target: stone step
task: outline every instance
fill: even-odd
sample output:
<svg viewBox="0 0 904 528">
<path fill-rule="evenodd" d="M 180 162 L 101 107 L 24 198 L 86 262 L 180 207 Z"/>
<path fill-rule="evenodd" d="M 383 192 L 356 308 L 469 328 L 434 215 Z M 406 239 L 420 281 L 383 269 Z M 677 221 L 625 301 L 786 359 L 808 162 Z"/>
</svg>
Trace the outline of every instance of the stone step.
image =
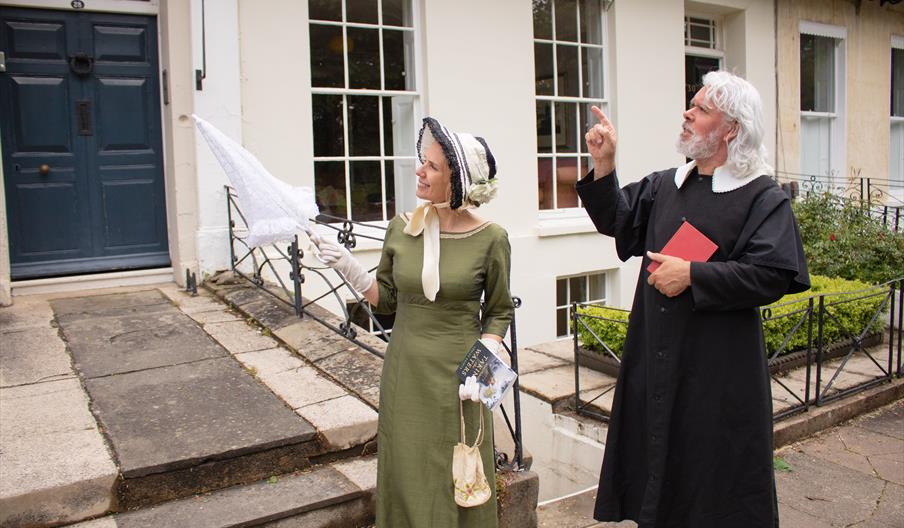
<svg viewBox="0 0 904 528">
<path fill-rule="evenodd" d="M 223 528 L 259 526 L 287 528 L 363 527 L 373 523 L 376 476 L 376 458 L 369 458 L 318 466 L 301 472 L 277 476 L 245 485 L 232 487 L 197 496 L 166 502 L 134 511 L 119 513 L 69 526 L 73 528 L 149 528 L 168 527 Z"/>
<path fill-rule="evenodd" d="M 322 377 L 256 329 L 225 311 L 225 306 L 210 297 L 191 297 L 173 287 L 130 293 L 73 298 L 50 301 L 58 323 L 90 399 L 92 410 L 105 435 L 121 471 L 114 487 L 117 509 L 127 510 L 301 470 L 321 462 L 360 455 L 376 431 L 376 412 L 337 385 Z"/>
</svg>

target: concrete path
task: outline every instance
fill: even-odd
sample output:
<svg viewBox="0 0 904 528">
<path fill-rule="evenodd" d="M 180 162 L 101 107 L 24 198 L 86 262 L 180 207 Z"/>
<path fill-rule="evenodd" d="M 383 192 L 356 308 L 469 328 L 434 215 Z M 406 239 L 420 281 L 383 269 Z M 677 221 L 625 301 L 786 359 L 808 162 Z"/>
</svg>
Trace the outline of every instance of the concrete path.
<svg viewBox="0 0 904 528">
<path fill-rule="evenodd" d="M 776 479 L 781 524 L 782 528 L 901 528 L 904 524 L 904 400 L 899 400 L 873 412 L 776 451 Z M 634 522 L 598 523 L 592 519 L 596 489 L 578 495 L 538 507 L 539 528 L 627 528 L 636 526 Z"/>
</svg>

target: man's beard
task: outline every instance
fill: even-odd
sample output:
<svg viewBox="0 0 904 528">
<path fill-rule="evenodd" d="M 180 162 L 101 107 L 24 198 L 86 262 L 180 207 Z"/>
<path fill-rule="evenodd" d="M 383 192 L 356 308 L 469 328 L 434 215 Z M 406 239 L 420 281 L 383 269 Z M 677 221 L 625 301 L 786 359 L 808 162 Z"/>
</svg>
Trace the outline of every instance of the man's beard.
<svg viewBox="0 0 904 528">
<path fill-rule="evenodd" d="M 716 154 L 720 145 L 720 138 L 722 131 L 717 129 L 704 136 L 697 135 L 691 129 L 682 127 L 682 130 L 692 134 L 687 139 L 683 139 L 680 133 L 676 144 L 676 148 L 679 153 L 690 159 L 696 160 L 709 158 Z"/>
</svg>

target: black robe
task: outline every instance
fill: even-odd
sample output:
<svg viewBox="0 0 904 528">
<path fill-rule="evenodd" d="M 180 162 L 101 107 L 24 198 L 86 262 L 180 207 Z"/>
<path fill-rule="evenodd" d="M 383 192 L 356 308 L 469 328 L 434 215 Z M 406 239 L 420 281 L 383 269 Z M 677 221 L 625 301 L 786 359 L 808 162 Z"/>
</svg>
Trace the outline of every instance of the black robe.
<svg viewBox="0 0 904 528">
<path fill-rule="evenodd" d="M 768 176 L 762 176 L 733 191 L 715 193 L 709 176 L 700 177 L 694 168 L 679 189 L 674 180 L 676 169 L 668 169 L 619 189 L 615 172 L 594 182 L 592 172 L 576 185 L 580 198 L 599 232 L 614 237 L 621 260 L 660 251 L 685 219 L 719 246 L 708 262 L 691 264 L 691 286 L 681 294 L 669 299 L 647 284 L 649 259 L 645 255 L 636 289 L 610 421 L 594 517 L 600 521 L 632 519 L 642 527 L 734 528 L 779 526 L 772 460 L 772 400 L 762 332 L 757 307 L 773 302 L 786 293 L 805 291 L 810 285 L 799 232 L 787 196 Z"/>
</svg>

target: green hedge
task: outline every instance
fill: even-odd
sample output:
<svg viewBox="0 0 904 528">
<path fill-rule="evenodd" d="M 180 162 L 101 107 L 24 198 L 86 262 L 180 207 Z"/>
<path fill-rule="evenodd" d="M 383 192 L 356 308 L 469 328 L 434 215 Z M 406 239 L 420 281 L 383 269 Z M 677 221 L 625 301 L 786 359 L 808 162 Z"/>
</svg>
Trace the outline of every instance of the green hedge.
<svg viewBox="0 0 904 528">
<path fill-rule="evenodd" d="M 600 306 L 590 305 L 578 307 L 578 315 L 583 316 L 578 323 L 578 334 L 580 341 L 585 348 L 605 353 L 605 349 L 581 321 L 591 328 L 597 336 L 619 357 L 621 356 L 626 336 L 630 311 Z"/>
<path fill-rule="evenodd" d="M 840 341 L 851 335 L 859 335 L 871 320 L 882 303 L 888 290 L 884 287 L 873 287 L 866 283 L 860 281 L 811 275 L 811 290 L 786 296 L 768 307 L 772 317 L 764 321 L 764 334 L 767 352 L 770 355 L 779 348 L 789 332 L 800 319 L 802 313 L 781 317 L 783 315 L 807 308 L 810 297 L 814 297 L 813 330 L 814 348 L 816 339 L 819 295 L 827 295 L 824 299 L 825 313 L 823 317 L 823 341 L 828 344 Z M 782 354 L 807 348 L 807 328 L 805 322 L 798 330 L 784 350 Z M 888 318 L 881 313 L 869 330 L 873 332 L 883 330 Z"/>
<path fill-rule="evenodd" d="M 869 322 L 883 301 L 887 289 L 874 287 L 859 281 L 813 275 L 811 279 L 812 286 L 810 291 L 785 296 L 768 307 L 772 316 L 763 324 L 767 351 L 769 355 L 779 348 L 787 335 L 801 318 L 802 313 L 781 317 L 782 315 L 806 309 L 810 297 L 829 294 L 824 301 L 827 313 L 824 317 L 823 333 L 826 344 L 839 341 L 850 335 L 859 335 Z M 630 312 L 601 306 L 578 307 L 578 314 L 582 316 L 581 320 L 620 357 L 622 351 L 627 330 L 627 323 Z M 601 352 L 605 350 L 582 323 L 578 323 L 578 336 L 584 348 Z M 795 334 L 782 354 L 807 348 L 807 328 L 805 322 Z M 883 331 L 888 318 L 881 314 L 871 326 L 871 331 Z M 817 327 L 816 310 L 818 306 L 818 296 L 814 300 L 814 314 L 813 327 L 815 344 Z"/>
</svg>

